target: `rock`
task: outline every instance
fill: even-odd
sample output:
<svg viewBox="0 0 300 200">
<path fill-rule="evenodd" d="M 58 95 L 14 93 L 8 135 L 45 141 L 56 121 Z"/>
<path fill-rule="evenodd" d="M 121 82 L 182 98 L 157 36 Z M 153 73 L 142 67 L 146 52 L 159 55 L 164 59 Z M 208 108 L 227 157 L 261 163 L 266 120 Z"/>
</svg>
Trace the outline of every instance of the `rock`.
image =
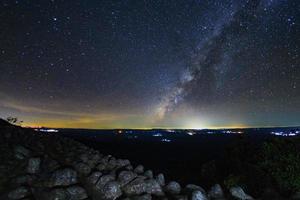
<svg viewBox="0 0 300 200">
<path fill-rule="evenodd" d="M 160 173 L 160 174 L 157 175 L 156 180 L 161 186 L 165 186 L 165 179 L 164 175 Z"/>
<path fill-rule="evenodd" d="M 191 197 L 190 199 L 193 200 L 208 200 L 208 199 L 204 193 L 198 190 L 196 190 L 192 192 Z"/>
<path fill-rule="evenodd" d="M 115 158 L 113 156 L 109 161 L 106 167 L 108 169 L 106 170 L 111 170 L 115 169 L 117 165 L 116 166 L 117 163 Z"/>
<path fill-rule="evenodd" d="M 164 193 L 161 187 L 157 181 L 153 179 L 149 179 L 151 180 L 147 180 L 145 181 L 146 185 L 146 192 L 153 195 L 160 196 L 164 195 Z"/>
<path fill-rule="evenodd" d="M 106 169 L 106 164 L 102 163 L 101 163 L 97 165 L 96 168 L 97 169 L 100 171 L 102 171 Z"/>
<path fill-rule="evenodd" d="M 115 177 L 109 174 L 110 175 L 105 175 L 99 178 L 99 179 L 96 185 L 96 188 L 101 189 L 103 186 L 104 188 L 104 185 L 111 181 L 114 181 L 115 179 Z"/>
<path fill-rule="evenodd" d="M 28 161 L 27 169 L 27 173 L 31 174 L 35 174 L 36 173 L 40 170 L 40 166 L 41 160 L 40 158 L 30 158 Z"/>
<path fill-rule="evenodd" d="M 180 184 L 174 181 L 172 181 L 168 183 L 165 187 L 166 192 L 170 193 L 171 194 L 179 194 L 181 192 L 181 188 Z"/>
<path fill-rule="evenodd" d="M 147 178 L 151 179 L 153 178 L 153 174 L 152 170 L 148 170 L 144 172 L 144 176 L 149 177 Z"/>
<path fill-rule="evenodd" d="M 30 192 L 28 188 L 24 186 L 20 186 L 22 187 L 19 187 L 8 193 L 8 197 L 11 199 L 21 199 L 30 195 Z"/>
<path fill-rule="evenodd" d="M 143 174 L 144 172 L 144 166 L 142 165 L 138 165 L 134 170 L 135 173 L 139 174 Z"/>
<path fill-rule="evenodd" d="M 20 145 L 18 145 L 14 147 L 15 156 L 16 158 L 21 160 L 26 158 L 30 156 L 31 151 L 24 147 Z"/>
<path fill-rule="evenodd" d="M 220 185 L 219 184 L 215 184 L 217 185 L 214 185 L 211 189 L 208 194 L 209 197 L 214 199 L 223 198 L 224 194 L 222 189 Z"/>
<path fill-rule="evenodd" d="M 197 190 L 202 192 L 202 193 L 206 194 L 205 190 L 201 187 L 197 185 L 193 184 L 188 184 L 187 186 L 186 184 L 185 191 L 188 193 L 192 193 L 192 192 Z"/>
<path fill-rule="evenodd" d="M 121 171 L 118 176 L 118 180 L 122 186 L 127 184 L 135 178 L 137 177 L 137 174 L 133 173 L 135 172 L 129 171 Z"/>
<path fill-rule="evenodd" d="M 75 200 L 82 200 L 87 198 L 88 196 L 84 188 L 83 188 L 79 186 L 72 186 L 67 188 L 66 189 L 66 190 L 68 193 L 70 197 L 70 199 Z"/>
<path fill-rule="evenodd" d="M 137 196 L 130 198 L 133 200 L 152 200 L 152 196 L 149 194 L 145 194 L 143 195 Z"/>
<path fill-rule="evenodd" d="M 230 190 L 231 195 L 235 198 L 241 200 L 252 200 L 253 198 L 245 193 L 242 188 L 237 186 L 238 187 L 231 187 Z"/>
<path fill-rule="evenodd" d="M 126 159 L 117 159 L 116 162 L 117 167 L 120 168 L 130 165 L 130 161 Z"/>
<path fill-rule="evenodd" d="M 90 174 L 91 170 L 91 168 L 89 167 L 90 166 L 82 162 L 75 164 L 75 169 L 79 174 L 86 175 Z"/>
<path fill-rule="evenodd" d="M 133 166 L 132 165 L 128 165 L 124 167 L 126 168 L 124 169 L 131 171 L 133 170 Z"/>
<path fill-rule="evenodd" d="M 75 170 L 68 168 L 64 168 L 66 169 L 60 169 L 55 171 L 52 175 L 50 179 L 50 183 L 49 185 L 50 187 L 59 186 L 66 186 L 70 185 L 75 184 L 78 182 L 77 177 L 77 172 Z"/>
<path fill-rule="evenodd" d="M 45 196 L 44 198 L 43 196 L 43 199 L 48 200 L 68 200 L 69 198 L 68 193 L 66 192 L 67 191 L 61 188 L 56 188 L 52 190 L 51 191 L 46 193 Z"/>
<path fill-rule="evenodd" d="M 121 190 L 120 185 L 119 183 L 115 181 L 111 181 L 104 185 L 104 186 L 101 190 L 102 195 L 103 193 L 103 199 L 115 200 L 116 199 L 122 195 L 122 191 Z"/>
<path fill-rule="evenodd" d="M 82 153 L 84 154 L 80 154 L 79 157 L 79 158 L 82 162 L 87 163 L 89 161 L 89 157 L 87 153 Z"/>
<path fill-rule="evenodd" d="M 139 195 L 146 192 L 146 186 L 147 186 L 144 180 L 145 179 L 139 178 L 137 178 L 131 182 L 123 187 L 123 191 L 124 191 L 126 195 L 130 196 Z"/>
<path fill-rule="evenodd" d="M 179 200 L 188 200 L 188 196 L 184 195 L 176 195 L 175 194 L 174 199 Z"/>
<path fill-rule="evenodd" d="M 58 169 L 59 167 L 60 169 L 60 167 L 59 163 L 55 160 L 52 159 L 48 157 L 47 157 L 43 160 L 43 164 L 42 167 L 45 171 L 52 172 Z"/>
<path fill-rule="evenodd" d="M 96 171 L 92 173 L 87 179 L 88 182 L 94 185 L 98 182 L 99 178 L 103 175 L 102 174 L 100 171 Z"/>
<path fill-rule="evenodd" d="M 11 183 L 14 185 L 18 185 L 16 186 L 27 184 L 31 184 L 33 180 L 33 177 L 29 175 L 23 175 L 19 176 L 11 180 Z"/>
</svg>

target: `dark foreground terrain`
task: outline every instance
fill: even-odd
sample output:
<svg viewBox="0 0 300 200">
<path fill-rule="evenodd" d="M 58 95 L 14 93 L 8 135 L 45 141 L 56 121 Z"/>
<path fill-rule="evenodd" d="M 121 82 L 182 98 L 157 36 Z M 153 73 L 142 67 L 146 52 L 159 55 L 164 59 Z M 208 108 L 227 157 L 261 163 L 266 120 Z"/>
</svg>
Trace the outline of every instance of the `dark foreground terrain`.
<svg viewBox="0 0 300 200">
<path fill-rule="evenodd" d="M 61 137 L 67 133 L 46 133 L 18 127 L 10 125 L 0 120 L 0 155 L 1 159 L 0 170 L 0 199 L 24 199 L 59 200 L 68 199 L 72 200 L 89 199 L 189 199 L 197 200 L 206 199 L 253 199 L 243 191 L 254 191 L 249 183 L 249 173 L 241 173 L 253 170 L 252 162 L 243 139 L 239 136 L 227 143 L 223 139 L 215 152 L 226 150 L 230 156 L 222 155 L 217 156 L 212 152 L 207 155 L 199 152 L 199 160 L 194 163 L 202 163 L 199 169 L 197 164 L 190 166 L 193 162 L 189 156 L 181 153 L 184 147 L 179 143 L 172 147 L 172 140 L 165 138 L 158 139 L 164 144 L 164 148 L 160 145 L 152 142 L 132 145 L 138 141 L 124 142 L 121 136 L 111 140 L 110 136 L 102 142 L 94 138 L 80 138 L 72 133 L 67 136 L 72 137 L 98 149 L 98 151 L 70 138 Z M 292 174 L 284 173 L 282 179 L 284 185 L 277 185 L 278 180 L 272 180 L 278 176 L 259 176 L 251 178 L 264 182 L 257 187 L 263 186 L 264 192 L 248 193 L 258 199 L 286 199 L 297 198 L 298 180 L 299 176 L 296 165 L 298 152 L 294 158 L 290 151 L 288 159 L 282 161 L 282 165 Z M 275 166 L 282 169 L 277 160 L 268 159 L 267 151 L 265 155 L 266 160 L 265 167 Z M 241 146 L 231 149 L 220 144 L 228 144 L 235 141 Z M 202 172 L 194 175 L 196 182 L 188 181 L 188 177 L 197 170 Z M 126 155 L 138 161 L 142 160 L 146 167 L 135 162 L 131 163 Z M 149 166 L 161 166 L 154 171 L 149 170 Z M 187 183 L 201 183 L 205 183 L 204 187 Z M 194 148 L 195 154 L 204 143 Z M 118 159 L 107 154 L 120 156 L 124 159 Z M 164 163 L 161 158 L 160 152 L 166 158 Z M 149 147 L 148 153 L 142 155 L 142 153 Z M 271 182 L 264 183 L 269 177 Z M 270 146 L 269 151 L 275 152 Z M 179 160 L 184 160 L 183 165 Z M 191 141 L 191 147 L 195 144 Z M 163 150 L 166 146 L 168 151 Z M 263 168 L 256 171 L 261 172 Z M 226 170 L 228 167 L 233 169 Z M 251 149 L 251 153 L 255 152 Z M 141 155 L 142 159 L 138 159 Z"/>
</svg>

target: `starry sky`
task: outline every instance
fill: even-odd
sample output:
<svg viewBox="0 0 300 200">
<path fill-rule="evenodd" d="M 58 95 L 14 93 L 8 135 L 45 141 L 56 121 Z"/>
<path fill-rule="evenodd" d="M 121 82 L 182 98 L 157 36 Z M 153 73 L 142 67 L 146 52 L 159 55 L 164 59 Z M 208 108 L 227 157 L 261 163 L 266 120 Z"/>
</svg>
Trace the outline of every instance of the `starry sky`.
<svg viewBox="0 0 300 200">
<path fill-rule="evenodd" d="M 85 128 L 210 128 L 233 127 L 293 126 L 300 125 L 300 2 L 296 0 L 116 0 L 0 0 L 0 117 L 17 116 L 27 126 L 39 126 Z"/>
</svg>

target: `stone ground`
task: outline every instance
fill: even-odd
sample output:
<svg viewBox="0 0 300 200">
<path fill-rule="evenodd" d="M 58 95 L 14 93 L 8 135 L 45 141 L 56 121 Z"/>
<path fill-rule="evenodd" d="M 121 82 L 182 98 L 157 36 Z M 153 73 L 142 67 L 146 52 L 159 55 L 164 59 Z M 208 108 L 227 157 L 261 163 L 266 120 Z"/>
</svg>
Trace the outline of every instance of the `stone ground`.
<svg viewBox="0 0 300 200">
<path fill-rule="evenodd" d="M 37 132 L 30 129 L 25 129 L 7 124 L 1 120 L 0 127 L 0 200 L 14 199 L 31 200 L 99 200 L 103 199 L 112 200 L 116 199 L 137 200 L 149 200 L 153 199 L 164 200 L 170 199 L 183 200 L 204 200 L 213 199 L 217 200 L 228 199 L 253 199 L 249 195 L 245 194 L 241 187 L 232 187 L 225 195 L 221 187 L 218 183 L 208 191 L 204 191 L 200 186 L 189 184 L 183 187 L 178 182 L 174 181 L 167 182 L 163 174 L 159 174 L 155 175 L 151 170 L 145 169 L 143 165 L 132 166 L 129 160 L 123 159 L 118 159 L 110 155 L 103 155 L 99 152 L 73 140 L 54 135 Z"/>
</svg>

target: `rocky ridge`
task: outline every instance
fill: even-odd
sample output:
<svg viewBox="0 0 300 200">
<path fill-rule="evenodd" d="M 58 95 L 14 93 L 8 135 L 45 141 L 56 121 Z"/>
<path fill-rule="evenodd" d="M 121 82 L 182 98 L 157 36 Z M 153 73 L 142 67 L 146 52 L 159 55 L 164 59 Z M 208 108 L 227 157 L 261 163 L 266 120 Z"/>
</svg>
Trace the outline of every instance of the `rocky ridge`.
<svg viewBox="0 0 300 200">
<path fill-rule="evenodd" d="M 229 190 L 231 195 L 225 198 L 223 190 L 218 183 L 207 192 L 199 186 L 191 184 L 182 187 L 178 182 L 174 181 L 167 182 L 163 174 L 159 174 L 155 175 L 151 170 L 145 170 L 143 165 L 132 166 L 129 160 L 123 159 L 118 159 L 110 155 L 103 155 L 98 151 L 90 148 L 76 141 L 56 135 L 51 135 L 37 132 L 30 129 L 25 129 L 9 125 L 1 122 L 0 135 L 0 155 L 1 159 L 0 168 L 0 199 L 47 200 L 113 200 L 117 199 L 136 200 L 166 199 L 187 200 L 204 200 L 213 199 L 217 200 L 228 199 L 254 199 L 248 195 L 239 187 L 234 187 Z"/>
</svg>

